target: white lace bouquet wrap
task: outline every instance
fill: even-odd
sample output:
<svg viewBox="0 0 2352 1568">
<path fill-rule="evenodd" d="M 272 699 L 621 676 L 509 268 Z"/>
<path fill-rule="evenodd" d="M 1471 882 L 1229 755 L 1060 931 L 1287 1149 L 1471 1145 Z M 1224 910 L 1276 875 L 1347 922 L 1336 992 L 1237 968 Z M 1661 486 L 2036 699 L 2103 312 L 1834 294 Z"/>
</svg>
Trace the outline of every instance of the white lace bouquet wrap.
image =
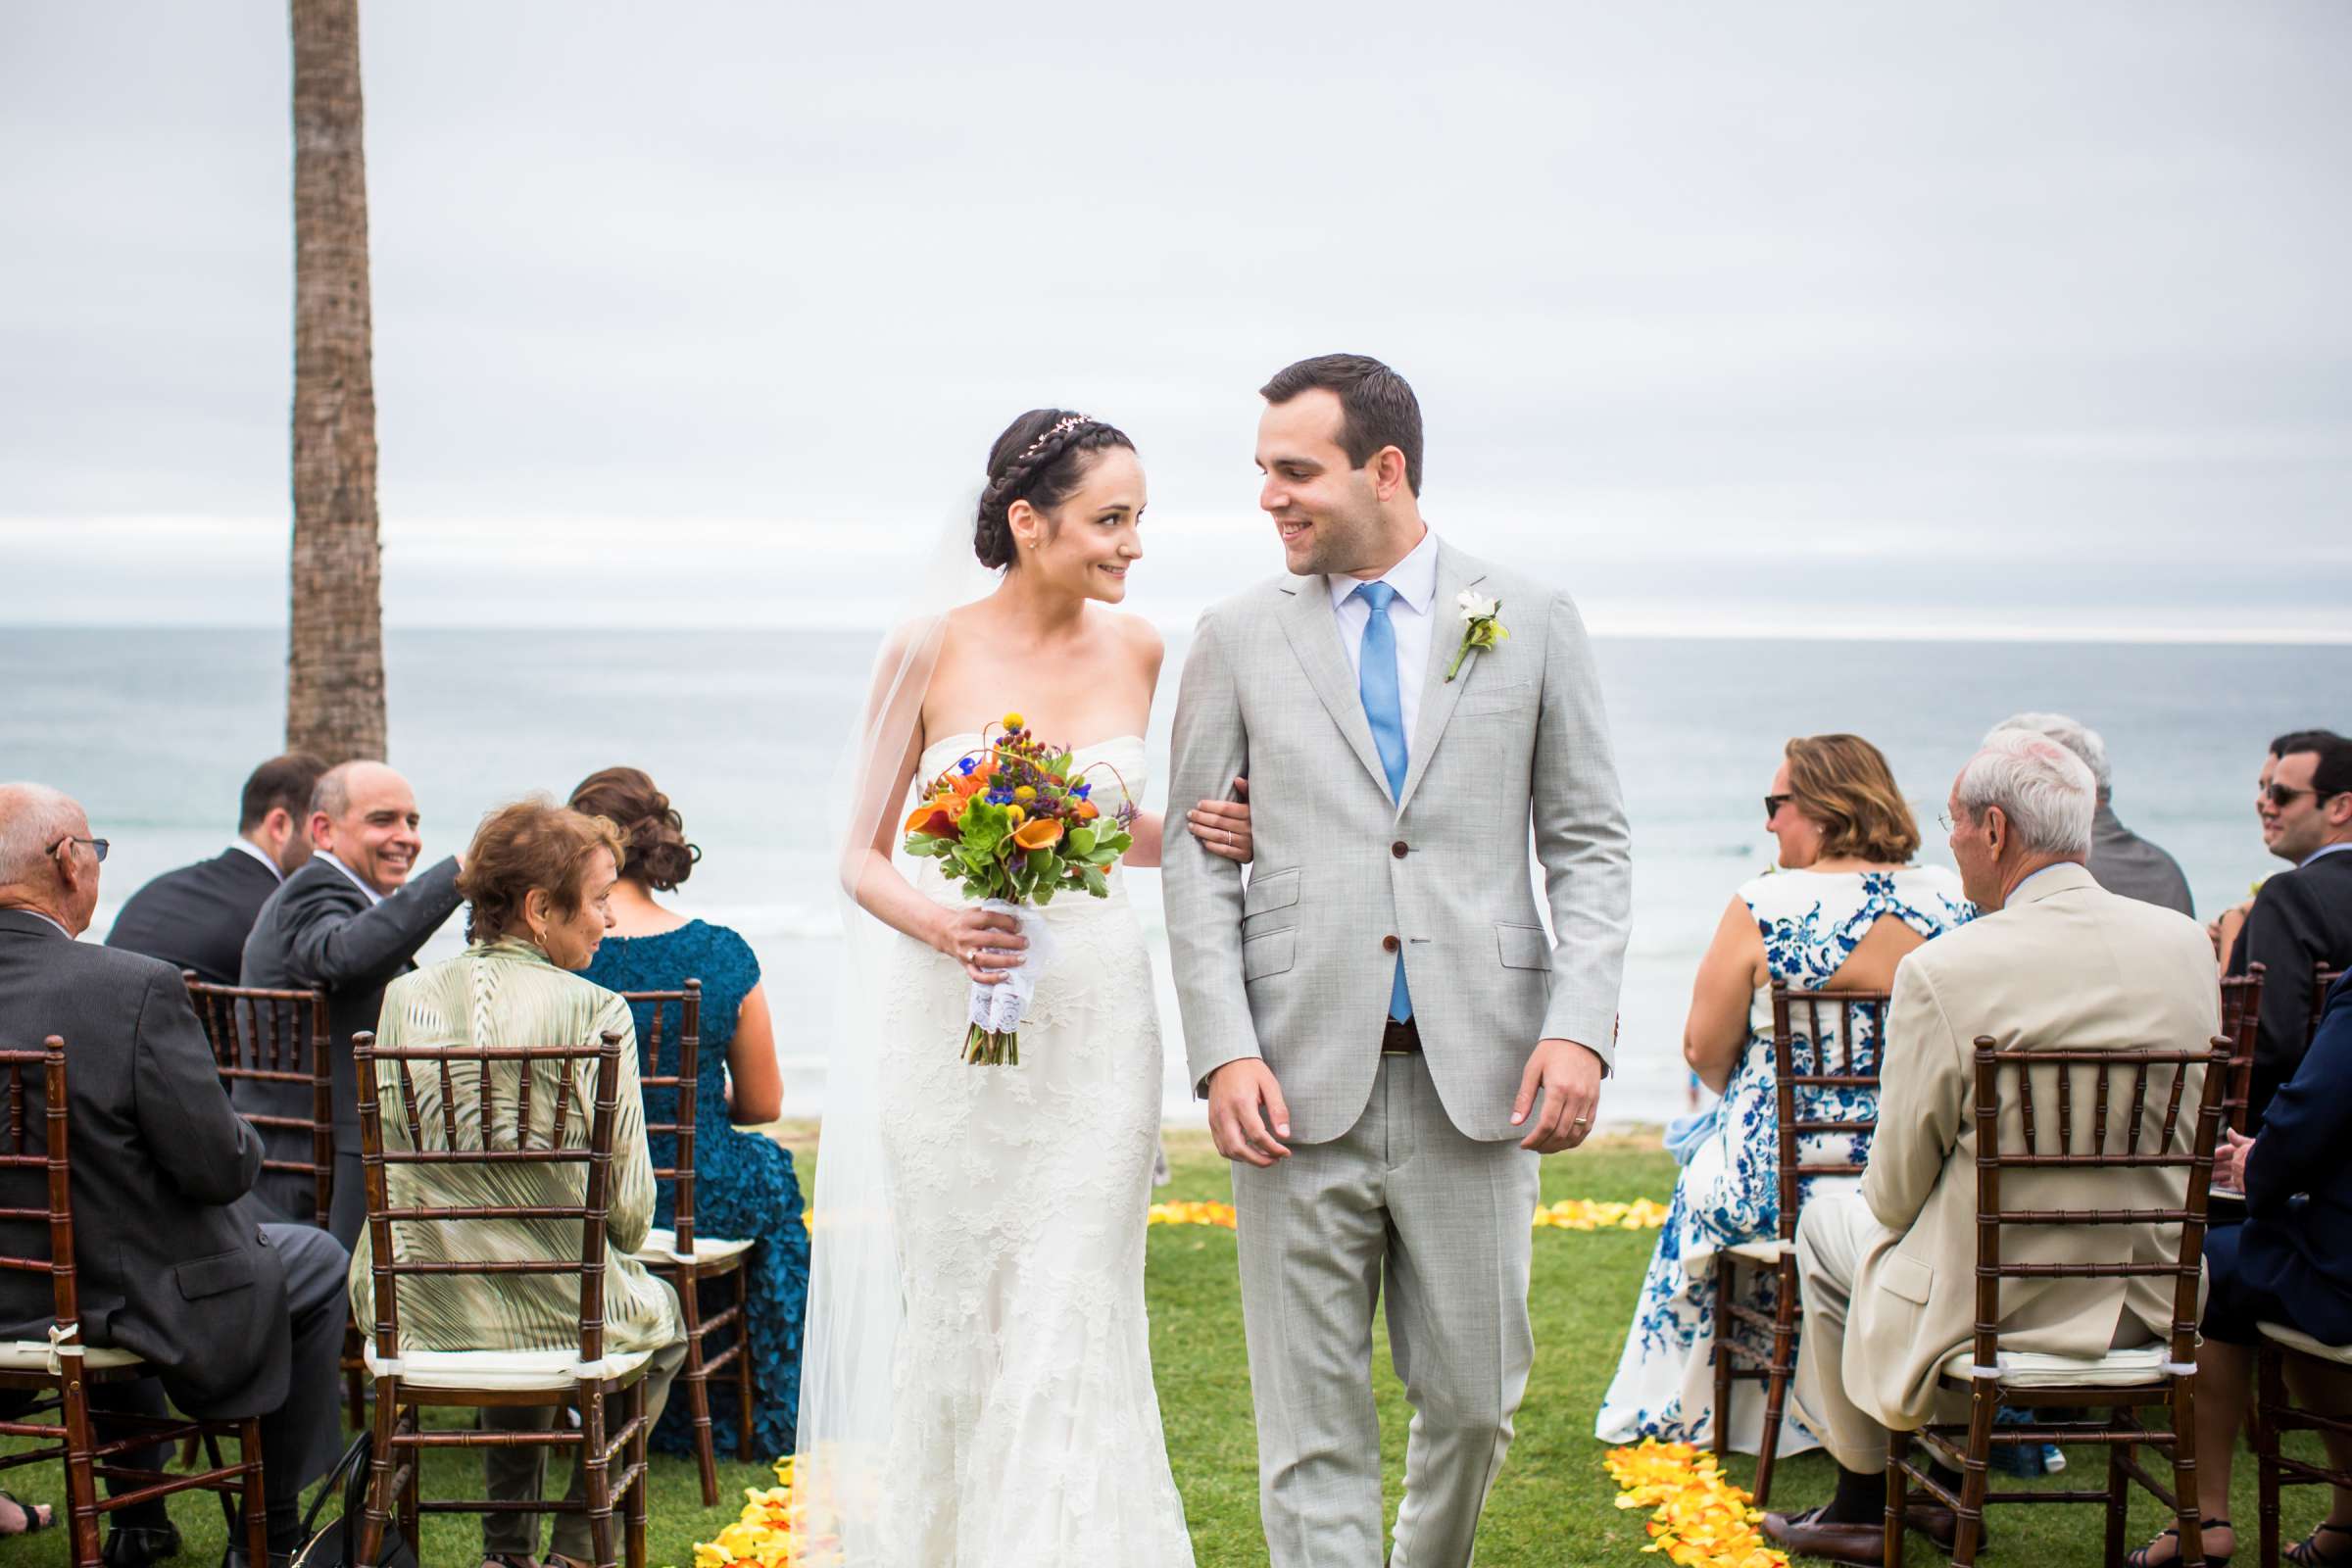
<svg viewBox="0 0 2352 1568">
<path fill-rule="evenodd" d="M 995 984 L 971 983 L 969 997 L 969 1021 L 972 1026 L 989 1034 L 1015 1035 L 1035 995 L 1041 975 L 1054 956 L 1054 944 L 1042 910 L 1035 906 L 999 899 L 986 899 L 979 904 L 982 909 L 1013 917 L 1027 943 L 1020 963 Z M 1012 1065 L 1018 1062 L 1017 1043 L 1008 1058 Z"/>
</svg>

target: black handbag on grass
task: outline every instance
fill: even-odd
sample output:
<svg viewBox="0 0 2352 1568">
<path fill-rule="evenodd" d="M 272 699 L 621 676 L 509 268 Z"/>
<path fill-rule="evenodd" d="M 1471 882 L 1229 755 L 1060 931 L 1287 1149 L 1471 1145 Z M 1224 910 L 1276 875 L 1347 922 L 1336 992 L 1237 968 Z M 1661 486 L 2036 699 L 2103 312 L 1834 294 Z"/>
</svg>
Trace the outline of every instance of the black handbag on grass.
<svg viewBox="0 0 2352 1568">
<path fill-rule="evenodd" d="M 365 1511 L 372 1455 L 372 1432 L 363 1432 L 351 1443 L 303 1517 L 301 1529 L 303 1543 L 292 1558 L 293 1568 L 354 1568 L 358 1560 L 358 1544 Z M 396 1518 L 388 1521 L 374 1568 L 418 1568 L 414 1544 L 402 1535 Z M 340 1516 L 319 1527 L 317 1519 L 331 1497 L 340 1501 Z"/>
</svg>

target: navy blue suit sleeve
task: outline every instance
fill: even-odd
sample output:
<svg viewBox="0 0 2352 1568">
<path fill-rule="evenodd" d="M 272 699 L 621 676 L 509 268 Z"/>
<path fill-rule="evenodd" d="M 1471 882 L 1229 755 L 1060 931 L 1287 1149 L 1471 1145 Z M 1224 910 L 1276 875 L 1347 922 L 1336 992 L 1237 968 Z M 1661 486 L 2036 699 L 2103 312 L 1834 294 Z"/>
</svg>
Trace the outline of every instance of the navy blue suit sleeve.
<svg viewBox="0 0 2352 1568">
<path fill-rule="evenodd" d="M 2276 1093 L 2246 1162 L 2245 1181 L 2250 1213 L 2281 1212 L 2292 1197 L 2333 1177 L 2340 1168 L 2347 1140 L 2352 1140 L 2352 1095 L 2345 1094 L 2345 1085 L 2352 1082 L 2352 989 L 2340 981 L 2330 992 L 2320 1029 L 2298 1069 Z"/>
</svg>

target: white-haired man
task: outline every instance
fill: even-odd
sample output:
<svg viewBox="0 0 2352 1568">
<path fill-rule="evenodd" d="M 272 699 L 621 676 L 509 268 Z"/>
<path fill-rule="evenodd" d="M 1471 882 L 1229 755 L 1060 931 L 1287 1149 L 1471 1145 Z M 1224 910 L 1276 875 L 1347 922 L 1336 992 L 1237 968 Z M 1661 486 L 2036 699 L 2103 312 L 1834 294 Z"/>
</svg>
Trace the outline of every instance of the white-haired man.
<svg viewBox="0 0 2352 1568">
<path fill-rule="evenodd" d="M 2202 1049 L 2216 1033 L 2218 1003 L 2205 932 L 2186 916 L 2103 890 L 2085 868 L 2097 794 L 2092 772 L 2076 755 L 2035 732 L 2005 728 L 1990 735 L 1953 785 L 1946 823 L 1966 892 L 1984 915 L 1908 955 L 1897 969 L 1886 1031 L 1878 1131 L 1858 1192 L 1824 1195 L 1804 1206 L 1796 1250 L 1807 1320 L 1794 1383 L 1805 1425 L 1822 1435 L 1841 1473 L 1832 1502 L 1794 1516 L 1767 1515 L 1765 1533 L 1784 1547 L 1863 1563 L 1881 1561 L 1887 1431 L 1916 1429 L 1939 1413 L 1938 1371 L 1974 1339 L 1976 1233 L 1974 1041 L 1987 1035 L 2007 1050 Z M 2004 1295 L 2000 1324 L 2006 1348 L 2085 1357 L 2160 1340 L 2171 1325 L 2171 1281 L 2150 1276 L 2122 1280 L 2061 1280 Z M 2185 1172 L 2174 1167 L 2086 1172 L 2063 1168 L 2005 1176 L 2003 1203 L 2013 1208 L 2179 1207 L 2185 1201 Z M 2177 1226 L 2081 1230 L 2052 1224 L 2004 1235 L 2005 1261 L 2170 1260 L 2180 1244 Z M 1948 1544 L 1952 1514 L 1932 1505 L 1914 1509 L 1913 1525 Z M 2129 1097 L 2116 1096 L 2117 1143 Z"/>
<path fill-rule="evenodd" d="M 2085 763 L 2096 781 L 2096 802 L 2086 866 L 2099 885 L 2107 891 L 2194 916 L 2193 903 L 2186 877 L 2173 856 L 2121 823 L 2112 807 L 2112 769 L 2101 734 L 2068 715 L 2052 712 L 2020 712 L 2003 720 L 1993 729 L 2021 729 L 2038 733 L 2064 746 Z"/>
</svg>

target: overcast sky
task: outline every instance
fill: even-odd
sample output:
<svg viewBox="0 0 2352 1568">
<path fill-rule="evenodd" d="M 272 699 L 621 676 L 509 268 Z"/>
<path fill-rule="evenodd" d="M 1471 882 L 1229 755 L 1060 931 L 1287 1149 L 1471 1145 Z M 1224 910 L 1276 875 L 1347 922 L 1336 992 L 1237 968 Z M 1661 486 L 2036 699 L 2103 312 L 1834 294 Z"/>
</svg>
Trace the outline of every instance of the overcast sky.
<svg viewBox="0 0 2352 1568">
<path fill-rule="evenodd" d="M 1133 606 L 1179 622 L 1221 586 L 1278 564 L 1250 461 L 1260 381 L 1291 358 L 1343 347 L 1385 357 L 1416 384 L 1429 421 L 1425 511 L 1453 539 L 1566 582 L 1603 630 L 2352 635 L 2352 7 L 2330 0 L 1714 5 L 1192 3 L 1181 7 L 370 2 L 363 28 L 388 616 L 401 625 L 597 619 L 760 625 L 861 612 L 971 496 L 991 438 L 1028 406 L 1074 405 L 1123 424 L 1141 445 L 1153 497 Z M 0 557 L 14 564 L 11 619 L 275 623 L 282 618 L 290 355 L 288 54 L 282 4 L 16 5 L 0 27 Z"/>
</svg>

